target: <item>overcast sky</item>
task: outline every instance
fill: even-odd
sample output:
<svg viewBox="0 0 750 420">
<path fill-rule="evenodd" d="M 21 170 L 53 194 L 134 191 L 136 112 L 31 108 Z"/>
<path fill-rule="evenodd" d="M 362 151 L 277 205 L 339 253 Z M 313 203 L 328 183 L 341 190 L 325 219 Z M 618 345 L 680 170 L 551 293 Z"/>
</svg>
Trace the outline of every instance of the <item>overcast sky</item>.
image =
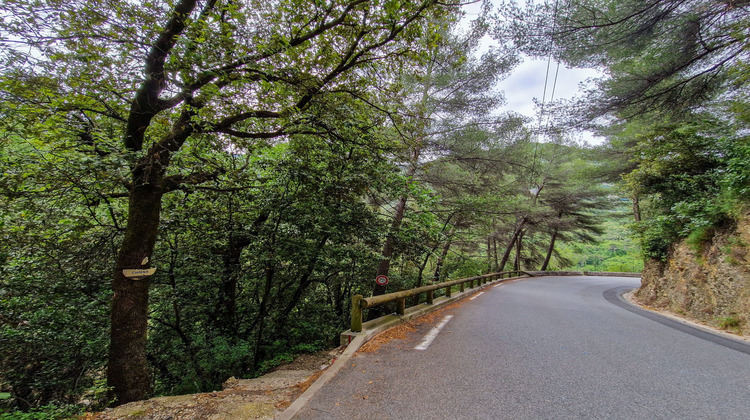
<svg viewBox="0 0 750 420">
<path fill-rule="evenodd" d="M 563 65 L 559 65 L 554 61 L 550 62 L 546 94 L 545 93 L 545 80 L 547 73 L 547 60 L 526 58 L 523 62 L 516 67 L 508 77 L 500 82 L 498 86 L 505 93 L 506 103 L 502 110 L 513 111 L 531 118 L 538 125 L 537 115 L 538 110 L 533 101 L 548 103 L 553 99 L 570 99 L 582 94 L 581 85 L 586 79 L 599 77 L 601 73 L 593 69 L 568 68 Z M 605 140 L 587 133 L 581 133 L 581 139 L 591 144 L 600 144 Z M 555 85 L 555 74 L 557 70 L 557 81 Z"/>
<path fill-rule="evenodd" d="M 507 103 L 505 108 L 532 117 L 536 116 L 536 111 L 533 100 L 542 101 L 545 91 L 544 86 L 548 60 L 534 60 L 528 58 L 514 69 L 510 76 L 500 82 L 499 87 L 505 92 Z M 546 92 L 545 103 L 549 102 L 554 92 L 554 99 L 569 99 L 581 93 L 579 90 L 581 82 L 588 78 L 597 76 L 598 72 L 591 69 L 573 69 L 567 68 L 563 65 L 559 65 L 556 85 L 554 82 L 558 64 L 553 60 L 549 66 L 549 74 Z"/>
<path fill-rule="evenodd" d="M 530 118 L 537 124 L 537 108 L 533 101 L 549 103 L 551 99 L 569 99 L 582 94 L 581 83 L 587 79 L 600 77 L 601 73 L 593 69 L 568 68 L 560 64 L 555 85 L 555 73 L 558 68 L 558 62 L 552 61 L 549 66 L 549 74 L 546 78 L 548 61 L 544 59 L 530 59 L 526 57 L 523 62 L 516 67 L 508 77 L 500 82 L 498 87 L 505 92 L 506 104 L 501 110 L 513 111 Z M 465 6 L 466 19 L 471 19 L 476 16 L 477 9 L 480 4 L 476 3 Z M 601 144 L 605 139 L 594 137 L 589 133 L 582 133 L 582 139 L 593 144 Z M 488 46 L 496 43 L 487 36 L 482 42 Z M 546 92 L 545 96 L 545 78 L 548 79 Z M 554 85 L 554 98 L 552 97 Z"/>
</svg>

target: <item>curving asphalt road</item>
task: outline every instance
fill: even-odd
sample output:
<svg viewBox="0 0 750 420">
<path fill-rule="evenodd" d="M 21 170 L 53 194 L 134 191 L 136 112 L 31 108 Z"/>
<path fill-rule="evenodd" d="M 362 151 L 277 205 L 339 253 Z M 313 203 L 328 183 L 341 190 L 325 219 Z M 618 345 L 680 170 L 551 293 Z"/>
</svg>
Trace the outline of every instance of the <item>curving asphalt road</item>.
<svg viewBox="0 0 750 420">
<path fill-rule="evenodd" d="M 414 349 L 434 325 L 422 325 L 406 339 L 392 341 L 375 352 L 359 354 L 312 398 L 295 418 L 300 419 L 682 419 L 750 419 L 750 345 L 719 339 L 658 319 L 652 319 L 621 301 L 618 295 L 639 285 L 639 279 L 599 277 L 539 277 L 505 284 L 486 290 L 484 294 L 445 314 L 453 316 L 425 351 Z"/>
</svg>

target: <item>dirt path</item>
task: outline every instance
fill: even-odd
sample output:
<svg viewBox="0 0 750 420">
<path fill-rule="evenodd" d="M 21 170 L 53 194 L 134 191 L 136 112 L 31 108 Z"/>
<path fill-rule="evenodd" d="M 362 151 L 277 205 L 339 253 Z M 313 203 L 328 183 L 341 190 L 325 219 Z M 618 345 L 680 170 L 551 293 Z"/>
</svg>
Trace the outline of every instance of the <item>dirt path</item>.
<svg viewBox="0 0 750 420">
<path fill-rule="evenodd" d="M 337 349 L 314 354 L 301 355 L 290 364 L 279 367 L 274 371 L 256 379 L 239 379 L 231 378 L 225 382 L 222 391 L 156 398 L 122 405 L 99 413 L 89 413 L 83 416 L 83 420 L 185 420 L 190 419 L 223 420 L 272 419 L 279 414 L 312 384 L 339 355 L 344 349 Z"/>
</svg>

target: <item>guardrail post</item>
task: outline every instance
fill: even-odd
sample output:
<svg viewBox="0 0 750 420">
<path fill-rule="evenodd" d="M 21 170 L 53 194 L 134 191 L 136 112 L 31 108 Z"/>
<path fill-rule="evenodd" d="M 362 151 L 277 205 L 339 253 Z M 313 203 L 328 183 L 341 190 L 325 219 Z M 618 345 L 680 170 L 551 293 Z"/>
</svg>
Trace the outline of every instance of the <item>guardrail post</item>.
<svg viewBox="0 0 750 420">
<path fill-rule="evenodd" d="M 459 288 L 460 288 L 460 292 L 464 292 L 465 288 L 465 283 L 463 282 L 461 282 Z"/>
<path fill-rule="evenodd" d="M 426 292 L 426 303 L 429 304 L 433 304 L 433 300 L 434 294 L 432 290 Z"/>
<path fill-rule="evenodd" d="M 397 299 L 397 314 L 402 315 L 406 314 L 405 313 L 405 298 L 399 298 L 401 299 Z"/>
<path fill-rule="evenodd" d="M 449 297 L 449 299 L 452 295 L 452 286 L 449 286 L 445 288 L 446 297 Z"/>
<path fill-rule="evenodd" d="M 360 302 L 363 298 L 363 295 L 352 295 L 351 320 L 351 332 L 362 332 L 362 310 Z"/>
</svg>

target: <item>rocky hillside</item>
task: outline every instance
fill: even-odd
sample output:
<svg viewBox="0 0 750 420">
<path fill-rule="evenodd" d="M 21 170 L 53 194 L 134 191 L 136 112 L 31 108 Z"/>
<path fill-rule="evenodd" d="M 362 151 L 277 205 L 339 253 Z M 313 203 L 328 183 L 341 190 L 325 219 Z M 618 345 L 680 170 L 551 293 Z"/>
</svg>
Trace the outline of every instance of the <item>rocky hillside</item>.
<svg viewBox="0 0 750 420">
<path fill-rule="evenodd" d="M 666 262 L 648 261 L 642 275 L 642 286 L 636 294 L 641 303 L 660 309 L 665 309 L 732 332 L 750 336 L 750 212 L 746 212 L 735 227 L 716 232 L 709 240 L 699 246 L 683 241 L 673 246 Z"/>
</svg>

